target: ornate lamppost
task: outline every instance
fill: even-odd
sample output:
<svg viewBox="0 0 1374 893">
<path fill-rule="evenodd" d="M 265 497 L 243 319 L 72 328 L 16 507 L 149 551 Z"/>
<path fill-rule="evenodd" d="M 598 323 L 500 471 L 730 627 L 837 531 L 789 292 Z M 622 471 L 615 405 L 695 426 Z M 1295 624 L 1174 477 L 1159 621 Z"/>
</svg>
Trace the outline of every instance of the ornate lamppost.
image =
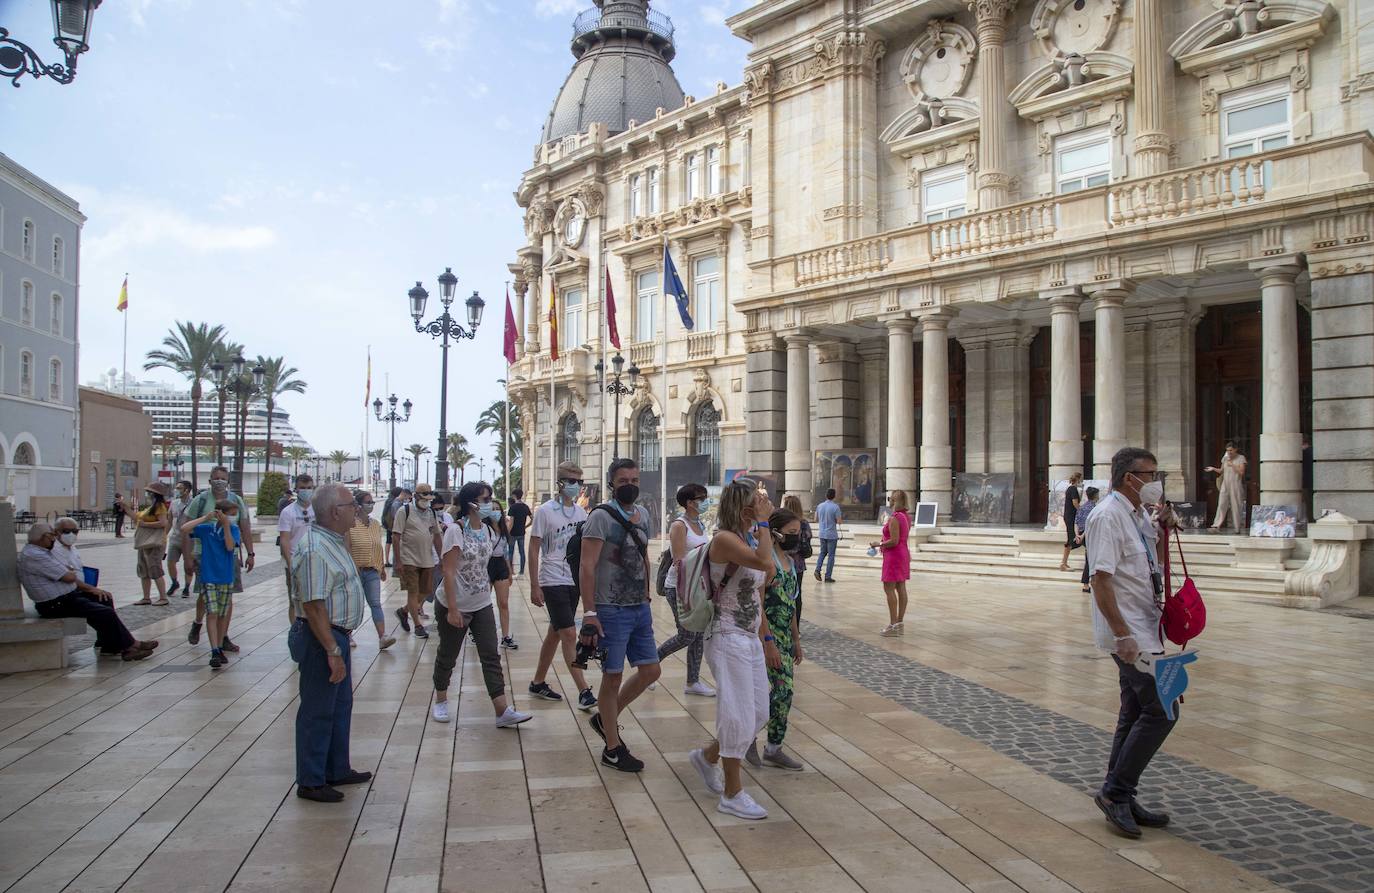
<svg viewBox="0 0 1374 893">
<path fill-rule="evenodd" d="M 103 0 L 51 0 L 54 24 L 54 42 L 62 51 L 65 57 L 66 65 L 60 63 L 46 64 L 39 57 L 34 49 L 10 36 L 7 29 L 0 27 L 0 78 L 9 78 L 15 88 L 19 87 L 21 78 L 27 74 L 37 79 L 46 76 L 64 85 L 72 82 L 75 76 L 78 56 L 89 49 L 89 35 L 94 12 Z"/>
<path fill-rule="evenodd" d="M 236 411 L 237 437 L 233 468 L 231 472 L 231 485 L 236 492 L 243 494 L 244 459 L 247 417 L 252 398 L 261 394 L 265 372 L 264 368 L 260 363 L 251 370 L 251 381 L 245 377 L 246 360 L 240 352 L 231 362 L 233 369 L 233 379 L 228 388 L 234 393 L 236 401 Z"/>
<path fill-rule="evenodd" d="M 465 302 L 468 328 L 464 329 L 450 314 L 449 309 L 453 301 L 457 278 L 449 267 L 438 277 L 440 297 L 445 311 L 438 318 L 428 323 L 421 322 L 429 294 L 418 280 L 409 293 L 410 311 L 417 332 L 430 334 L 433 338 L 441 338 L 442 352 L 440 422 L 437 453 L 435 459 L 435 489 L 441 491 L 449 490 L 449 470 L 447 456 L 446 406 L 447 400 L 447 369 L 449 340 L 473 339 L 480 323 L 485 303 L 475 290 Z"/>
<path fill-rule="evenodd" d="M 613 395 L 615 408 L 613 422 L 614 427 L 613 448 L 613 460 L 619 458 L 618 446 L 619 442 L 619 414 L 621 398 L 632 394 L 640 374 L 639 368 L 632 363 L 628 371 L 630 382 L 628 386 L 622 384 L 622 370 L 626 361 L 618 351 L 612 359 L 614 370 L 611 381 L 603 385 L 605 393 Z M 605 362 L 599 359 L 595 367 L 599 382 L 605 382 Z"/>
<path fill-rule="evenodd" d="M 389 488 L 393 489 L 397 486 L 396 471 L 396 454 L 395 425 L 399 422 L 408 422 L 413 406 L 412 402 L 408 399 L 401 404 L 404 410 L 404 416 L 397 413 L 397 397 L 393 394 L 388 398 L 389 412 L 383 416 L 383 404 L 380 396 L 373 401 L 374 414 L 379 421 L 390 425 L 390 481 Z"/>
<path fill-rule="evenodd" d="M 224 416 L 226 405 L 228 382 L 226 378 L 227 365 L 217 360 L 210 365 L 212 373 L 218 405 L 217 418 L 216 449 L 216 465 L 224 465 L 223 451 L 224 447 Z"/>
</svg>

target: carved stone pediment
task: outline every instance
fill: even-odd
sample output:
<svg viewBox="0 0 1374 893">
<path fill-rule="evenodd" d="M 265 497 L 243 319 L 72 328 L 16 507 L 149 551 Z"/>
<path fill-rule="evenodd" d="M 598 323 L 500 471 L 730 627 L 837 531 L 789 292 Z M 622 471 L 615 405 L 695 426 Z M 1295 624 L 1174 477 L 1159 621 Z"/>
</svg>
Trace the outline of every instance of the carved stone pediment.
<svg viewBox="0 0 1374 893">
<path fill-rule="evenodd" d="M 1217 10 L 1191 25 L 1170 47 L 1169 52 L 1186 72 L 1200 74 L 1241 62 L 1248 58 L 1273 55 L 1284 50 L 1307 49 L 1321 37 L 1335 13 L 1333 8 L 1322 0 L 1217 0 Z"/>
<path fill-rule="evenodd" d="M 949 20 L 936 20 L 928 23 L 921 35 L 905 53 L 901 66 L 901 76 L 914 101 L 912 106 L 895 117 L 881 133 L 880 138 L 895 153 L 904 157 L 941 145 L 953 144 L 977 131 L 978 106 L 962 95 L 967 89 L 976 52 L 976 40 L 969 30 Z"/>
</svg>

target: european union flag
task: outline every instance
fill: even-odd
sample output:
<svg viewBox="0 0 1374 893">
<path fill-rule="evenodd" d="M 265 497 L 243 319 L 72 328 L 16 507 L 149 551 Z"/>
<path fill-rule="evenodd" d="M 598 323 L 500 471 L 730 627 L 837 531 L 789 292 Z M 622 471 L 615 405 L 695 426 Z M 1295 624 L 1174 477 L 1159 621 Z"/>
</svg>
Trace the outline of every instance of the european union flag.
<svg viewBox="0 0 1374 893">
<path fill-rule="evenodd" d="M 673 262 L 666 242 L 664 248 L 664 268 L 663 285 L 664 293 L 674 298 L 684 327 L 688 330 L 694 330 L 694 323 L 688 307 L 688 294 L 681 280 Z"/>
</svg>

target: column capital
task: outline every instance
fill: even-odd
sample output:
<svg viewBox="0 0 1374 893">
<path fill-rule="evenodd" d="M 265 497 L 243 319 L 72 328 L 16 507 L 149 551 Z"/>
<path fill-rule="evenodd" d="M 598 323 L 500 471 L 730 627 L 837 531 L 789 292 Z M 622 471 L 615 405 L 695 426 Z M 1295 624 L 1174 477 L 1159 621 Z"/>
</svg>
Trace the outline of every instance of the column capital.
<svg viewBox="0 0 1374 893">
<path fill-rule="evenodd" d="M 888 353 L 888 346 L 882 338 L 861 342 L 856 345 L 856 351 L 862 361 L 873 361 L 886 360 Z"/>
<path fill-rule="evenodd" d="M 1096 281 L 1083 287 L 1083 291 L 1091 298 L 1096 301 L 1118 295 L 1123 300 L 1136 292 L 1137 282 L 1129 278 L 1116 278 L 1105 280 Z"/>
<path fill-rule="evenodd" d="M 800 348 L 807 347 L 813 342 L 815 334 L 813 330 L 805 328 L 801 328 L 787 332 L 783 332 L 780 336 L 789 348 L 795 347 Z"/>
<path fill-rule="evenodd" d="M 899 333 L 903 332 L 910 333 L 914 331 L 917 323 L 915 318 L 906 313 L 899 315 L 886 317 L 881 320 L 885 326 L 889 334 Z"/>
<path fill-rule="evenodd" d="M 946 331 L 952 319 L 957 315 L 957 311 L 949 308 L 942 308 L 935 311 L 923 313 L 916 317 L 921 326 L 922 332 L 935 331 Z"/>
<path fill-rule="evenodd" d="M 1286 254 L 1274 256 L 1251 262 L 1249 268 L 1259 274 L 1263 284 L 1291 284 L 1306 267 L 1306 260 L 1303 254 Z"/>
<path fill-rule="evenodd" d="M 775 332 L 769 330 L 744 333 L 744 339 L 747 352 L 751 353 L 778 350 L 783 347 Z"/>
<path fill-rule="evenodd" d="M 1064 286 L 1046 290 L 1040 292 L 1040 298 L 1047 301 L 1054 313 L 1072 312 L 1077 313 L 1079 307 L 1084 299 L 1082 289 L 1078 286 Z"/>
<path fill-rule="evenodd" d="M 975 16 L 980 50 L 987 39 L 995 37 L 994 43 L 1000 45 L 1005 34 L 1006 21 L 1015 5 L 1015 0 L 965 0 L 965 5 Z"/>
</svg>

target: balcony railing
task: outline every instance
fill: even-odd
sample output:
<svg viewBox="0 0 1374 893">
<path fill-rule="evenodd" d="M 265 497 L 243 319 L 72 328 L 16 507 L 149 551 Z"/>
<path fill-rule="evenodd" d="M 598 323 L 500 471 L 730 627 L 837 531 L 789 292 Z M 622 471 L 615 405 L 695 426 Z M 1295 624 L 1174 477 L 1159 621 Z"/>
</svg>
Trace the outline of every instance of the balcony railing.
<svg viewBox="0 0 1374 893">
<path fill-rule="evenodd" d="M 598 7 L 582 11 L 573 22 L 573 38 L 578 38 L 602 28 L 621 28 L 644 29 L 646 20 L 637 15 L 625 14 L 604 14 Z M 668 16 L 651 9 L 647 15 L 647 25 L 650 32 L 671 42 L 674 38 L 675 30 L 671 20 Z"/>
<path fill-rule="evenodd" d="M 643 369 L 653 365 L 657 355 L 658 341 L 643 341 L 630 344 L 629 357 L 631 364 Z"/>
<path fill-rule="evenodd" d="M 880 272 L 892 262 L 891 244 L 887 236 L 864 239 L 797 255 L 795 280 L 798 287 L 838 279 L 849 278 L 869 273 Z"/>
<path fill-rule="evenodd" d="M 1111 189 L 1111 225 L 1115 227 L 1137 223 L 1171 219 L 1259 202 L 1265 198 L 1267 172 L 1271 164 L 1261 157 L 1247 157 L 1163 174 L 1122 184 Z"/>
<path fill-rule="evenodd" d="M 942 260 L 1054 239 L 1056 231 L 1056 200 L 1042 200 L 993 210 L 930 225 L 929 235 L 931 260 Z"/>
<path fill-rule="evenodd" d="M 704 359 L 713 357 L 715 352 L 715 332 L 710 330 L 705 332 L 689 334 L 687 338 L 687 355 L 689 360 Z"/>
</svg>

